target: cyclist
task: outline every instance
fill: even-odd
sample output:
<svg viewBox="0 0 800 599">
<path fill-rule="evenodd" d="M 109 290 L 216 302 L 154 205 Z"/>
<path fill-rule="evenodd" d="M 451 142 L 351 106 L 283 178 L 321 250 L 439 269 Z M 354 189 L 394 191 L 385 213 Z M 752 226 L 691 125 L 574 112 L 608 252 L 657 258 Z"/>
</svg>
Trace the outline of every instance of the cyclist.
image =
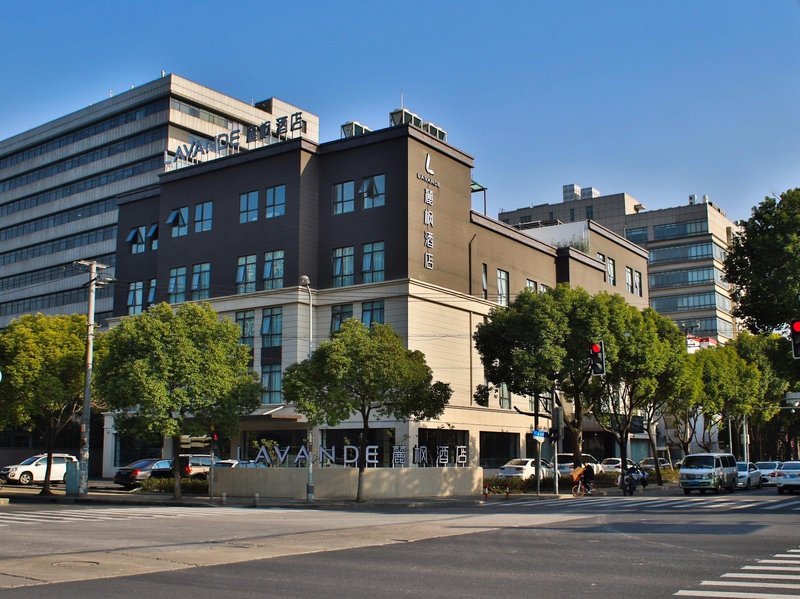
<svg viewBox="0 0 800 599">
<path fill-rule="evenodd" d="M 587 493 L 593 493 L 595 489 L 593 484 L 595 476 L 594 471 L 590 463 L 587 462 L 584 466 L 582 477 L 582 481 Z"/>
</svg>

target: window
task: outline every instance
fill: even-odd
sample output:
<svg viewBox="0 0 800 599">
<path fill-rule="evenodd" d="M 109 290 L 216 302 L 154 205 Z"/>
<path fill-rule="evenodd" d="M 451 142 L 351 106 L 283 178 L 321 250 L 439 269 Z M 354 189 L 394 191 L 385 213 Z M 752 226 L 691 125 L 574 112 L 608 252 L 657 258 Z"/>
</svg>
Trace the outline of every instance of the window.
<svg viewBox="0 0 800 599">
<path fill-rule="evenodd" d="M 284 281 L 284 250 L 276 250 L 264 253 L 263 280 L 263 289 L 278 289 L 283 287 Z"/>
<path fill-rule="evenodd" d="M 239 222 L 242 223 L 254 222 L 258 220 L 258 192 L 256 191 L 240 194 L 240 209 Z"/>
<path fill-rule="evenodd" d="M 546 292 L 551 290 L 551 287 L 543 283 L 541 285 L 540 283 L 539 289 L 540 293 L 546 293 Z"/>
<path fill-rule="evenodd" d="M 728 288 L 728 284 L 724 279 L 724 273 L 713 266 L 699 268 L 664 271 L 650 274 L 649 279 L 650 289 L 656 289 L 674 287 L 678 286 L 695 285 L 716 283 L 720 285 L 724 288 Z"/>
<path fill-rule="evenodd" d="M 151 250 L 156 251 L 158 248 L 158 224 L 152 224 L 147 232 L 147 238 L 150 239 Z"/>
<path fill-rule="evenodd" d="M 144 253 L 146 248 L 146 227 L 143 226 L 132 228 L 126 240 L 127 243 L 131 244 L 131 253 L 133 254 Z"/>
<path fill-rule="evenodd" d="M 383 299 L 378 301 L 366 302 L 362 303 L 362 316 L 361 321 L 365 326 L 369 326 L 374 323 L 382 324 L 384 321 L 384 303 Z"/>
<path fill-rule="evenodd" d="M 526 279 L 526 289 L 536 292 L 537 290 L 537 282 L 530 279 Z"/>
<path fill-rule="evenodd" d="M 191 290 L 191 300 L 199 300 L 208 299 L 210 296 L 210 276 L 211 267 L 210 263 L 202 263 L 193 266 Z"/>
<path fill-rule="evenodd" d="M 384 241 L 369 243 L 363 245 L 362 266 L 362 282 L 365 283 L 379 282 L 384 280 Z"/>
<path fill-rule="evenodd" d="M 365 178 L 362 182 L 359 192 L 363 198 L 363 209 L 369 209 L 385 205 L 385 176 L 382 174 Z"/>
<path fill-rule="evenodd" d="M 508 306 L 509 300 L 509 272 L 499 269 L 497 271 L 497 280 L 498 304 L 502 306 Z"/>
<path fill-rule="evenodd" d="M 670 223 L 653 226 L 654 240 L 658 240 L 697 235 L 708 234 L 708 224 L 707 220 L 697 220 L 695 221 L 688 221 L 676 223 Z"/>
<path fill-rule="evenodd" d="M 254 345 L 255 317 L 255 313 L 254 310 L 248 310 L 246 311 L 237 311 L 235 314 L 235 321 L 240 330 L 240 342 L 247 345 L 252 349 Z"/>
<path fill-rule="evenodd" d="M 151 279 L 149 283 L 148 295 L 147 300 L 147 306 L 151 306 L 155 304 L 156 293 L 157 287 L 157 279 Z"/>
<path fill-rule="evenodd" d="M 261 383 L 264 390 L 262 397 L 262 404 L 276 404 L 281 403 L 282 385 L 281 368 L 279 364 L 270 364 L 262 366 L 262 370 Z"/>
<path fill-rule="evenodd" d="M 167 219 L 166 224 L 171 225 L 171 237 L 177 237 L 184 236 L 188 234 L 189 207 L 182 207 L 176 210 L 172 210 Z"/>
<path fill-rule="evenodd" d="M 285 185 L 279 185 L 281 186 L 271 187 L 266 189 L 266 218 L 269 219 L 284 215 L 286 202 L 285 195 Z"/>
<path fill-rule="evenodd" d="M 212 230 L 212 221 L 213 203 L 209 201 L 195 205 L 195 232 L 198 233 Z"/>
<path fill-rule="evenodd" d="M 238 294 L 254 292 L 256 289 L 256 255 L 238 257 L 238 263 L 236 279 L 237 289 Z"/>
<path fill-rule="evenodd" d="M 592 219 L 593 217 L 593 205 L 589 205 L 585 207 L 585 211 L 586 219 Z"/>
<path fill-rule="evenodd" d="M 282 325 L 282 307 L 276 307 L 274 308 L 267 308 L 262 310 L 262 326 L 261 330 L 262 340 L 262 347 L 281 347 Z"/>
<path fill-rule="evenodd" d="M 626 238 L 630 241 L 637 244 L 646 243 L 648 239 L 648 229 L 645 225 L 645 227 L 630 228 L 626 229 L 625 234 Z"/>
<path fill-rule="evenodd" d="M 642 273 L 638 271 L 634 271 L 634 278 L 633 282 L 634 288 L 634 294 L 640 297 L 644 296 L 643 295 L 642 284 Z"/>
<path fill-rule="evenodd" d="M 330 328 L 331 332 L 338 331 L 341 327 L 342 323 L 346 320 L 353 317 L 353 308 L 352 304 L 344 304 L 340 305 L 336 305 L 332 306 L 331 319 L 331 326 Z"/>
<path fill-rule="evenodd" d="M 333 190 L 333 202 L 334 214 L 340 214 L 354 211 L 354 181 L 348 181 L 334 185 Z"/>
<path fill-rule="evenodd" d="M 714 308 L 730 312 L 731 306 L 730 299 L 720 294 L 713 292 L 707 292 L 696 294 L 678 295 L 654 298 L 650 300 L 650 306 L 655 310 L 663 313 L 704 309 L 712 309 Z"/>
<path fill-rule="evenodd" d="M 709 242 L 699 243 L 675 246 L 670 246 L 651 249 L 649 260 L 650 264 L 684 261 L 701 260 L 713 258 L 721 262 L 725 260 L 727 252 L 715 243 Z"/>
<path fill-rule="evenodd" d="M 482 289 L 483 299 L 488 299 L 488 269 L 487 264 L 483 263 L 482 266 Z"/>
<path fill-rule="evenodd" d="M 339 287 L 354 284 L 354 248 L 350 246 L 348 247 L 333 249 L 333 271 L 332 287 Z"/>
<path fill-rule="evenodd" d="M 144 287 L 142 281 L 129 283 L 129 288 L 127 302 L 127 314 L 132 315 L 141 314 L 143 307 L 143 291 Z"/>
<path fill-rule="evenodd" d="M 499 391 L 499 397 L 500 405 L 501 409 L 511 409 L 511 394 L 506 383 L 501 383 Z"/>
<path fill-rule="evenodd" d="M 629 267 L 625 267 L 626 285 L 626 291 L 633 294 L 633 270 Z"/>
<path fill-rule="evenodd" d="M 186 280 L 187 272 L 187 268 L 182 266 L 170 269 L 170 273 L 168 287 L 168 301 L 171 303 L 180 303 L 185 301 Z"/>
<path fill-rule="evenodd" d="M 608 257 L 606 262 L 607 274 L 607 280 L 610 285 L 616 286 L 616 275 L 615 260 L 609 257 Z"/>
<path fill-rule="evenodd" d="M 575 220 L 575 210 L 574 208 L 570 208 L 569 211 L 569 218 L 571 222 Z"/>
</svg>

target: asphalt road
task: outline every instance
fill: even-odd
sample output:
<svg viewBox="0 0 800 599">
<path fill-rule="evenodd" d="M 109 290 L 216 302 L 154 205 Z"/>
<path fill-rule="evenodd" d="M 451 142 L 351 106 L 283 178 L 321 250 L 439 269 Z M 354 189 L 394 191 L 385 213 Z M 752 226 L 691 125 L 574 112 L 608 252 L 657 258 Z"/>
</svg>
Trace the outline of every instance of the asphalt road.
<svg viewBox="0 0 800 599">
<path fill-rule="evenodd" d="M 0 509 L 0 595 L 4 597 L 171 597 L 367 597 L 400 596 L 423 597 L 669 597 L 673 595 L 735 597 L 800 597 L 800 497 L 767 490 L 717 496 L 605 497 L 558 500 L 515 499 L 469 508 L 319 510 L 287 509 L 126 507 L 44 505 Z"/>
</svg>

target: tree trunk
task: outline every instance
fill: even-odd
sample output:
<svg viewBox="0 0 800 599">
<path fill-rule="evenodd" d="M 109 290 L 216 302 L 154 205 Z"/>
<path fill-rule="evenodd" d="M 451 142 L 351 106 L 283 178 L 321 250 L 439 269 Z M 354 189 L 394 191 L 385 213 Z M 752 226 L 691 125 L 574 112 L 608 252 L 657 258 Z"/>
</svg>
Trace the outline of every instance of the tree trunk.
<svg viewBox="0 0 800 599">
<path fill-rule="evenodd" d="M 50 423 L 45 434 L 47 460 L 46 462 L 45 477 L 40 495 L 52 495 L 50 480 L 51 475 L 54 446 L 54 436 L 52 423 Z"/>
<path fill-rule="evenodd" d="M 363 481 L 366 464 L 366 445 L 369 431 L 368 414 L 362 414 L 363 422 L 363 426 L 360 435 L 359 444 L 358 473 L 357 492 L 355 500 L 357 502 L 364 502 L 364 481 Z"/>
<path fill-rule="evenodd" d="M 663 480 L 659 464 L 659 457 L 657 454 L 657 449 L 655 440 L 651 431 L 652 427 L 648 427 L 648 439 L 651 451 L 654 461 L 656 480 L 657 485 L 663 486 Z"/>
</svg>

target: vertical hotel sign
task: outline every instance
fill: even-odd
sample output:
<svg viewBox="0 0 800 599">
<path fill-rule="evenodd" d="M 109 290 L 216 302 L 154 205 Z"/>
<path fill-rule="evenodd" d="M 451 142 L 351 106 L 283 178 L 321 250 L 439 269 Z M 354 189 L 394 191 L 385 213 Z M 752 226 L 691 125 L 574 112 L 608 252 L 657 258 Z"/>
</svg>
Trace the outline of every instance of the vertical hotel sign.
<svg viewBox="0 0 800 599">
<path fill-rule="evenodd" d="M 422 218 L 424 227 L 423 235 L 424 255 L 423 262 L 425 269 L 434 270 L 434 254 L 435 244 L 434 227 L 435 223 L 434 204 L 434 188 L 440 188 L 440 183 L 432 178 L 435 173 L 430 164 L 431 158 L 429 153 L 426 153 L 425 164 L 425 174 L 417 173 L 417 178 L 425 182 L 426 186 L 423 192 Z"/>
</svg>

